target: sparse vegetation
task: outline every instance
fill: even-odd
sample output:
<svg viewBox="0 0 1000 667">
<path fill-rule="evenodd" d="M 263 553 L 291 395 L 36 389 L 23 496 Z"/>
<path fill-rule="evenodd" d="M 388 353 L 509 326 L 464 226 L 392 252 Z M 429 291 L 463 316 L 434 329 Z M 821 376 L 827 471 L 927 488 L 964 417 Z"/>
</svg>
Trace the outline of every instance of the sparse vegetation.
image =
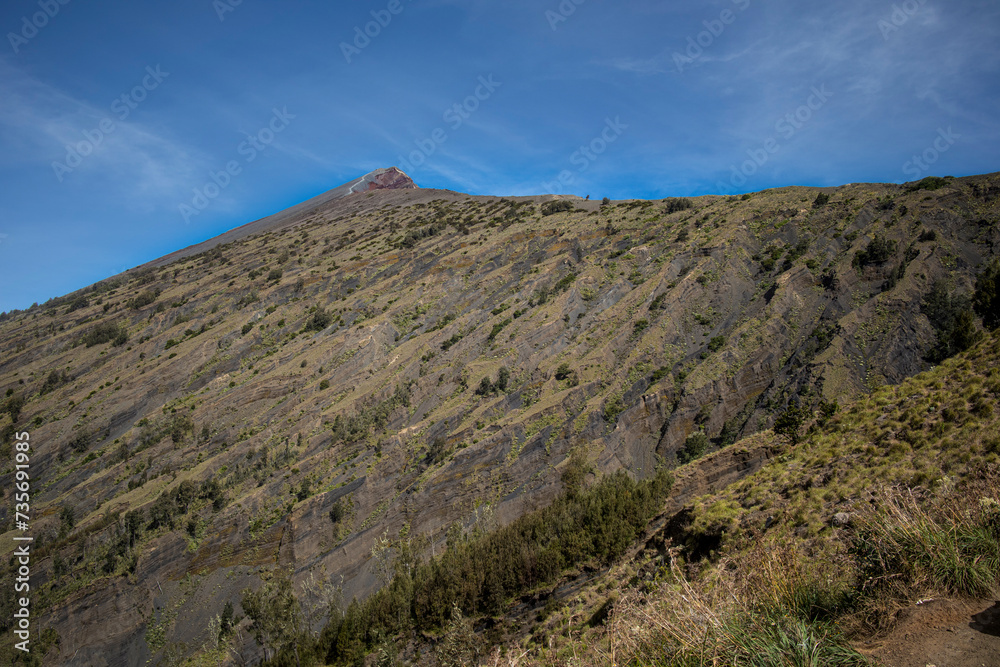
<svg viewBox="0 0 1000 667">
<path fill-rule="evenodd" d="M 654 513 L 671 486 L 671 478 L 662 471 L 651 480 L 636 483 L 623 473 L 607 476 L 589 489 L 572 492 L 568 489 L 550 506 L 524 515 L 507 526 L 483 534 L 463 535 L 458 531 L 450 531 L 446 552 L 426 563 L 417 557 L 419 542 L 404 532 L 390 543 L 395 555 L 388 584 L 363 603 L 353 601 L 342 616 L 333 616 L 317 643 L 307 648 L 324 656 L 332 664 L 349 664 L 380 644 L 382 638 L 413 630 L 423 632 L 442 629 L 454 633 L 455 607 L 465 616 L 501 614 L 512 597 L 557 577 L 564 569 L 589 559 L 608 564 L 624 551 Z"/>
<path fill-rule="evenodd" d="M 315 549 L 359 599 L 319 613 L 307 588 L 291 587 L 302 617 L 291 639 L 260 636 L 271 665 L 379 662 L 501 660 L 496 644 L 528 651 L 521 664 L 608 664 L 613 640 L 617 664 L 740 664 L 791 659 L 802 646 L 842 665 L 857 659 L 849 648 L 917 597 L 984 590 L 994 546 L 984 539 L 978 562 L 966 538 L 989 525 L 979 500 L 998 497 L 990 470 L 1000 462 L 1000 377 L 993 348 L 998 274 L 990 241 L 997 215 L 997 178 L 957 179 L 944 198 L 892 185 L 846 185 L 814 209 L 815 188 L 782 188 L 745 196 L 590 203 L 567 197 L 568 215 L 541 216 L 540 198 L 509 200 L 444 193 L 375 193 L 320 207 L 290 227 L 234 241 L 215 251 L 126 277 L 0 317 L 5 363 L 0 374 L 0 454 L 10 466 L 14 433 L 31 431 L 38 556 L 36 614 L 57 626 L 108 591 L 153 590 L 158 601 L 145 632 L 153 663 L 192 665 L 260 659 L 262 648 L 245 651 L 281 592 L 272 559 L 329 580 L 300 559 Z M 631 515 L 658 465 L 675 465 L 684 489 L 651 524 Z M 263 591 L 255 615 L 239 621 L 238 590 Z M 543 520 L 517 515 L 551 502 L 560 478 L 565 486 Z M 178 581 L 169 568 L 182 551 L 191 575 Z M 85 337 L 105 326 L 104 344 L 85 350 Z M 923 377 L 900 379 L 927 365 L 920 353 L 939 365 Z M 310 530 L 306 552 L 295 546 L 297 525 Z M 209 620 L 193 638 L 188 618 Z M 131 337 L 114 348 L 116 323 Z M 865 514 L 873 500 L 887 515 Z M 144 292 L 158 295 L 134 310 Z"/>
</svg>

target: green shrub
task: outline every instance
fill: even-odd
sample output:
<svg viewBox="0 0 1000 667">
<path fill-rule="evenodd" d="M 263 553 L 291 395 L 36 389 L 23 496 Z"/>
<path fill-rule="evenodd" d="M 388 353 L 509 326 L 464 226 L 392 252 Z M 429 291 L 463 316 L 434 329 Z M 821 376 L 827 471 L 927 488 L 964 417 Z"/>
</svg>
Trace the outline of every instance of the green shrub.
<svg viewBox="0 0 1000 667">
<path fill-rule="evenodd" d="M 670 214 L 693 208 L 693 202 L 687 198 L 683 197 L 681 198 L 669 198 L 662 200 L 665 205 L 665 213 Z"/>
<path fill-rule="evenodd" d="M 506 390 L 508 386 L 510 375 L 510 371 L 505 367 L 501 367 L 498 372 L 498 376 L 494 386 L 498 392 L 502 392 Z"/>
<path fill-rule="evenodd" d="M 856 253 L 853 263 L 856 267 L 863 268 L 870 265 L 881 265 L 886 263 L 896 251 L 896 242 L 892 240 L 887 239 L 879 233 L 876 233 L 872 241 L 867 245 L 865 249 Z"/>
<path fill-rule="evenodd" d="M 82 341 L 88 348 L 98 345 L 111 342 L 114 346 L 121 346 L 126 344 L 129 339 L 129 335 L 128 330 L 124 322 L 102 322 L 85 334 Z"/>
<path fill-rule="evenodd" d="M 69 441 L 69 446 L 78 453 L 83 453 L 88 449 L 94 438 L 93 434 L 87 431 L 80 431 Z"/>
<path fill-rule="evenodd" d="M 799 431 L 805 420 L 810 414 L 808 410 L 800 405 L 792 405 L 787 408 L 775 421 L 773 428 L 774 433 L 788 436 L 792 441 L 797 443 L 799 439 Z"/>
<path fill-rule="evenodd" d="M 541 211 L 543 216 L 546 216 L 561 212 L 573 211 L 575 208 L 574 204 L 568 200 L 549 201 L 542 205 Z"/>
<path fill-rule="evenodd" d="M 357 413 L 346 418 L 338 414 L 335 418 L 331 427 L 334 442 L 355 442 L 380 431 L 386 427 L 394 411 L 402 407 L 408 407 L 410 403 L 410 390 L 408 385 L 397 385 L 393 394 L 381 401 L 371 400 L 362 405 Z"/>
<path fill-rule="evenodd" d="M 437 437 L 432 442 L 425 457 L 425 463 L 431 465 L 443 461 L 451 452 L 451 448 L 448 447 L 446 439 L 442 437 Z"/>
<path fill-rule="evenodd" d="M 89 306 L 90 302 L 86 295 L 81 294 L 75 297 L 70 303 L 66 311 L 67 315 L 68 314 Z"/>
<path fill-rule="evenodd" d="M 329 516 L 331 523 L 336 524 L 340 522 L 347 514 L 348 510 L 347 505 L 344 500 L 344 498 L 339 498 L 332 506 L 329 512 Z"/>
<path fill-rule="evenodd" d="M 972 308 L 972 300 L 966 295 L 951 293 L 943 280 L 935 280 L 929 292 L 925 297 L 921 305 L 921 312 L 927 316 L 936 333 L 936 342 L 926 356 L 927 360 L 937 363 L 971 347 L 980 338 L 980 333 L 976 330 Z"/>
<path fill-rule="evenodd" d="M 978 276 L 972 300 L 975 311 L 982 319 L 984 327 L 991 331 L 1000 328 L 1000 261 L 994 259 L 992 263 Z"/>
<path fill-rule="evenodd" d="M 558 281 L 554 286 L 552 291 L 555 293 L 559 293 L 568 290 L 577 277 L 576 273 L 569 273 Z"/>
<path fill-rule="evenodd" d="M 178 413 L 171 418 L 165 426 L 165 430 L 175 444 L 179 444 L 185 441 L 188 436 L 194 436 L 195 426 L 193 419 L 189 415 Z"/>
<path fill-rule="evenodd" d="M 160 290 L 148 290 L 144 291 L 135 297 L 126 301 L 126 306 L 131 309 L 136 310 L 140 309 L 155 302 L 160 294 Z"/>
<path fill-rule="evenodd" d="M 921 190 L 933 191 L 941 188 L 947 185 L 947 180 L 941 177 L 929 176 L 917 182 L 913 183 L 907 185 L 907 192 L 915 192 Z"/>
<path fill-rule="evenodd" d="M 308 320 L 304 329 L 306 332 L 313 331 L 324 331 L 332 322 L 332 315 L 321 307 L 315 307 L 310 318 Z"/>
<path fill-rule="evenodd" d="M 442 343 L 440 347 L 442 351 L 446 351 L 461 340 L 462 340 L 463 336 L 459 334 L 455 334 L 450 338 L 446 340 Z"/>
<path fill-rule="evenodd" d="M 483 377 L 478 388 L 475 390 L 475 394 L 481 396 L 486 396 L 491 394 L 504 392 L 508 386 L 510 376 L 510 372 L 505 366 L 499 370 L 496 382 L 491 381 L 489 377 Z"/>
<path fill-rule="evenodd" d="M 654 384 L 658 382 L 662 379 L 670 374 L 670 368 L 665 366 L 654 371 L 650 379 L 650 384 Z"/>
<path fill-rule="evenodd" d="M 619 414 L 625 410 L 625 406 L 623 403 L 621 396 L 614 396 L 605 403 L 602 414 L 603 419 L 607 422 L 612 423 L 616 421 Z"/>
<path fill-rule="evenodd" d="M 266 583 L 256 591 L 247 588 L 242 591 L 240 603 L 251 623 L 249 629 L 257 643 L 264 648 L 265 660 L 285 650 L 289 650 L 300 641 L 299 633 L 302 622 L 301 608 L 295 596 L 293 584 L 287 573 L 279 572 L 277 576 Z"/>
<path fill-rule="evenodd" d="M 703 456 L 709 445 L 709 440 L 705 433 L 698 431 L 688 436 L 680 450 L 677 453 L 677 459 L 679 464 L 686 464 Z"/>
<path fill-rule="evenodd" d="M 510 317 L 499 323 L 494 325 L 488 337 L 488 341 L 493 342 L 499 334 L 507 325 L 511 324 L 513 320 Z"/>
<path fill-rule="evenodd" d="M 59 387 L 68 383 L 72 380 L 65 370 L 60 371 L 53 370 L 49 374 L 40 389 L 40 395 L 44 395 L 53 391 Z"/>
</svg>

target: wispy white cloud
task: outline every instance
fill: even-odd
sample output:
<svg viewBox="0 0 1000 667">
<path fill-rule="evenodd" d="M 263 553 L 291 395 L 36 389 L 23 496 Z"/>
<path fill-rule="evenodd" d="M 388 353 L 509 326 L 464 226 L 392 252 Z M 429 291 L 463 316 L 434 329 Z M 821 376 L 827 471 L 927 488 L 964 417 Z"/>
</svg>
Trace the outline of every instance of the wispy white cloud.
<svg viewBox="0 0 1000 667">
<path fill-rule="evenodd" d="M 0 167 L 47 168 L 52 176 L 53 187 L 68 179 L 86 179 L 100 182 L 102 187 L 114 190 L 115 199 L 131 201 L 144 207 L 151 204 L 150 198 L 172 197 L 207 162 L 200 151 L 170 136 L 157 127 L 137 120 L 142 110 L 141 105 L 122 121 L 117 110 L 99 108 L 39 79 L 0 58 L 0 80 L 4 93 L 0 100 L 0 141 L 19 149 L 0 152 Z M 80 159 L 68 158 L 73 153 L 80 155 Z M 56 162 L 66 169 L 54 167 Z"/>
</svg>

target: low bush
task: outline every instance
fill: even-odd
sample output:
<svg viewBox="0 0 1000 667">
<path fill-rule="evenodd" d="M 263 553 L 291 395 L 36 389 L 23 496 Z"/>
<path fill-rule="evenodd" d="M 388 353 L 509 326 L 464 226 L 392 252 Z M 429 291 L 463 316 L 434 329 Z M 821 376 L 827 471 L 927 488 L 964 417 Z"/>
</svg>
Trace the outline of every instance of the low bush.
<svg viewBox="0 0 1000 667">
<path fill-rule="evenodd" d="M 690 199 L 682 197 L 683 198 L 669 198 L 662 200 L 665 205 L 664 211 L 667 215 L 689 209 L 693 207 L 693 203 Z"/>
<path fill-rule="evenodd" d="M 981 316 L 985 328 L 991 331 L 1000 328 L 1000 261 L 994 259 L 992 263 L 977 277 L 974 293 L 972 299 L 973 306 L 976 313 Z"/>
<path fill-rule="evenodd" d="M 936 342 L 925 356 L 930 362 L 938 363 L 970 347 L 980 338 L 980 332 L 976 330 L 972 308 L 972 299 L 967 295 L 951 292 L 944 280 L 936 280 L 921 304 L 921 312 L 926 315 L 936 333 Z"/>
<path fill-rule="evenodd" d="M 121 346 L 126 344 L 129 339 L 129 335 L 127 327 L 123 322 L 102 322 L 85 334 L 81 341 L 87 348 L 111 342 L 114 346 Z"/>
<path fill-rule="evenodd" d="M 559 200 L 547 202 L 541 206 L 542 216 L 546 216 L 561 212 L 573 211 L 575 208 L 574 204 L 568 200 Z"/>
<path fill-rule="evenodd" d="M 332 324 L 333 316 L 321 307 L 315 307 L 305 325 L 305 331 L 322 331 Z"/>
<path fill-rule="evenodd" d="M 126 306 L 131 309 L 138 310 L 155 302 L 160 294 L 160 290 L 145 290 L 135 297 L 126 301 Z"/>
<path fill-rule="evenodd" d="M 698 431 L 688 436 L 680 450 L 677 453 L 677 459 L 679 464 L 686 464 L 703 456 L 709 445 L 709 438 L 702 432 Z"/>
<path fill-rule="evenodd" d="M 921 190 L 933 191 L 946 186 L 948 182 L 945 178 L 930 176 L 916 182 L 908 184 L 906 191 L 909 192 L 915 192 Z"/>
<path fill-rule="evenodd" d="M 853 262 L 854 266 L 861 268 L 871 265 L 881 265 L 886 263 L 896 251 L 896 242 L 892 240 L 886 239 L 883 235 L 876 233 L 873 239 L 863 250 L 856 253 Z"/>
</svg>

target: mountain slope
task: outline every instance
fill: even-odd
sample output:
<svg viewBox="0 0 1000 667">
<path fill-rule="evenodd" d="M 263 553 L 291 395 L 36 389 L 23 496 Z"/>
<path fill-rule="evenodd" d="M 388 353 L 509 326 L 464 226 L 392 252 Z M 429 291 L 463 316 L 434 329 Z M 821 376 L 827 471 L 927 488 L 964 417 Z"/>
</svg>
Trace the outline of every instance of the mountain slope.
<svg viewBox="0 0 1000 667">
<path fill-rule="evenodd" d="M 858 664 L 859 655 L 846 649 L 850 645 L 892 667 L 995 664 L 1000 654 L 994 594 L 1000 581 L 1000 532 L 995 528 L 1000 491 L 1000 329 L 969 350 L 931 370 L 846 405 L 835 414 L 808 421 L 797 443 L 768 431 L 679 469 L 673 495 L 638 546 L 611 571 L 563 582 L 517 619 L 520 632 L 508 640 L 530 650 L 535 665 L 573 653 L 599 665 L 613 654 L 620 664 L 659 660 L 667 664 L 712 664 L 763 655 L 766 649 L 781 646 L 782 637 L 770 636 L 760 618 L 777 627 L 799 624 L 818 654 L 839 645 L 844 650 L 840 658 L 823 664 Z M 712 488 L 697 481 L 732 466 L 732 457 L 768 453 L 770 458 L 741 481 Z M 611 607 L 610 623 L 596 628 L 584 621 L 602 609 L 606 618 Z M 693 482 L 703 496 L 678 498 Z M 534 612 L 541 607 L 559 609 L 536 619 Z"/>
<path fill-rule="evenodd" d="M 612 202 L 546 197 L 500 199 L 431 190 L 377 190 L 340 197 L 282 218 L 265 234 L 222 238 L 206 252 L 138 270 L 0 321 L 0 390 L 9 393 L 0 428 L 31 431 L 39 624 L 59 633 L 52 664 L 128 664 L 199 650 L 209 620 L 274 567 L 291 569 L 297 587 L 314 575 L 340 585 L 345 601 L 378 588 L 377 538 L 407 531 L 441 550 L 450 527 L 465 531 L 507 523 L 557 496 L 572 453 L 589 461 L 599 476 L 622 468 L 642 479 L 673 460 L 692 434 L 703 432 L 721 446 L 766 427 L 794 400 L 811 405 L 854 397 L 924 370 L 937 332 L 919 304 L 939 279 L 954 293 L 970 291 L 976 272 L 1000 242 L 1000 176 L 993 175 L 902 186 L 858 184 L 832 189 L 784 188 L 746 196 Z M 239 650 L 251 661 L 262 653 L 247 635 Z M 9 496 L 0 516 L 13 528 Z"/>
<path fill-rule="evenodd" d="M 319 208 L 353 194 L 375 190 L 402 190 L 417 189 L 416 184 L 404 173 L 395 167 L 374 170 L 355 180 L 332 189 L 308 200 L 272 215 L 239 227 L 214 238 L 167 255 L 148 263 L 143 267 L 161 267 L 190 256 L 206 252 L 221 244 L 230 243 L 250 236 L 278 230 L 296 225 Z"/>
</svg>

